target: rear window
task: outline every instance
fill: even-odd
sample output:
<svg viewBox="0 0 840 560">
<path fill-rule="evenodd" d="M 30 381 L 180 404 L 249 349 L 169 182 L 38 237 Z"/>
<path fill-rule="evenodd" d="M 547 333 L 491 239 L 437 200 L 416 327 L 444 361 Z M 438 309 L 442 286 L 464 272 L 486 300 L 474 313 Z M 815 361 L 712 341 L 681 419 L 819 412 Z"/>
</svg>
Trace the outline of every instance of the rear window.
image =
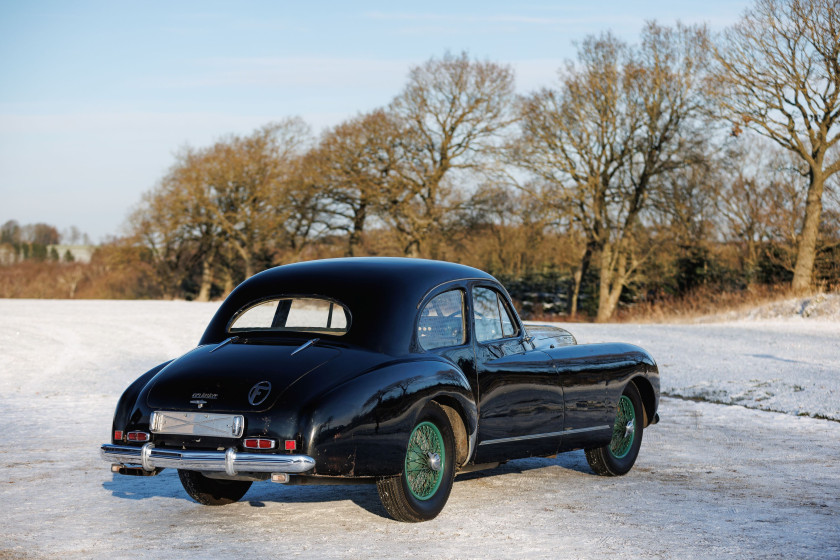
<svg viewBox="0 0 840 560">
<path fill-rule="evenodd" d="M 336 301 L 312 297 L 280 297 L 261 301 L 245 307 L 235 315 L 228 328 L 228 333 L 239 333 L 253 331 L 294 332 L 335 335 L 340 336 L 347 332 L 350 322 L 350 314 L 346 307 Z"/>
</svg>

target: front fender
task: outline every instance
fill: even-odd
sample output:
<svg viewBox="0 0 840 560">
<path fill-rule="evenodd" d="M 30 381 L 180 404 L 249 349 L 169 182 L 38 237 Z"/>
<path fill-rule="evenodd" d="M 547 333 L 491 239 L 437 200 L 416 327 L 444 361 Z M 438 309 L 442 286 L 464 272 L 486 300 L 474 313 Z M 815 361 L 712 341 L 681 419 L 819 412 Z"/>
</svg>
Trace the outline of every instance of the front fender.
<svg viewBox="0 0 840 560">
<path fill-rule="evenodd" d="M 381 366 L 334 388 L 309 405 L 302 416 L 306 420 L 302 433 L 308 455 L 316 460 L 315 474 L 334 476 L 389 476 L 402 472 L 408 438 L 424 406 L 434 400 L 459 407 L 468 434 L 474 433 L 477 421 L 477 409 L 468 383 L 463 373 L 450 363 L 436 357 L 424 359 L 394 362 Z"/>
</svg>

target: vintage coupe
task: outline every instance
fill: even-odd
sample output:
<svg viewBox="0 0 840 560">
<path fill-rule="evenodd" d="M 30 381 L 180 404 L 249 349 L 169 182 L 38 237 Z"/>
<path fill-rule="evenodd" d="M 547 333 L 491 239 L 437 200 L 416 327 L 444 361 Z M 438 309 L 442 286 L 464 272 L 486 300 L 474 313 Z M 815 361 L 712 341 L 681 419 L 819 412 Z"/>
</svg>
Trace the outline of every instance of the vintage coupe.
<svg viewBox="0 0 840 560">
<path fill-rule="evenodd" d="M 571 333 L 556 327 L 522 325 L 506 291 L 494 277 L 474 268 L 446 262 L 393 258 L 350 258 L 297 263 L 263 271 L 240 284 L 221 305 L 195 349 L 142 375 L 126 389 L 117 406 L 109 444 L 101 445 L 102 458 L 112 463 L 112 473 L 153 476 L 166 467 L 176 468 L 186 492 L 200 504 L 217 505 L 239 501 L 255 480 L 294 484 L 375 482 L 385 510 L 398 521 L 420 521 L 434 518 L 447 502 L 456 472 L 494 466 L 517 457 L 544 456 L 582 448 L 595 474 L 621 475 L 630 471 L 638 454 L 644 428 L 658 421 L 659 377 L 654 359 L 639 347 L 618 343 L 578 345 Z"/>
</svg>

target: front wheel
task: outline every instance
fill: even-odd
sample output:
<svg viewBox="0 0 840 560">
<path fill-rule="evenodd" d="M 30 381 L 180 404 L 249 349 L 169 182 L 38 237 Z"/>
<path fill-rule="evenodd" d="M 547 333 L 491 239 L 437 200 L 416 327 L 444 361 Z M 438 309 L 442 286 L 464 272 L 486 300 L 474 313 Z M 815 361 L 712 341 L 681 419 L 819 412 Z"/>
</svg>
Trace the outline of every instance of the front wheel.
<svg viewBox="0 0 840 560">
<path fill-rule="evenodd" d="M 440 406 L 433 402 L 424 408 L 408 439 L 403 471 L 400 475 L 378 479 L 377 488 L 383 505 L 390 516 L 399 521 L 410 522 L 418 522 L 432 519 L 438 515 L 445 505 L 450 493 L 454 478 L 454 460 L 455 456 L 453 432 L 447 415 Z"/>
<path fill-rule="evenodd" d="M 224 505 L 236 502 L 242 498 L 251 486 L 251 481 L 227 480 L 210 478 L 197 471 L 183 470 L 179 469 L 178 474 L 185 491 L 197 502 L 204 505 Z"/>
<path fill-rule="evenodd" d="M 592 449 L 586 449 L 585 454 L 589 465 L 596 474 L 604 476 L 616 476 L 623 475 L 630 471 L 638 455 L 643 435 L 644 411 L 640 394 L 634 383 L 628 383 L 618 403 L 611 442 L 603 447 Z"/>
</svg>

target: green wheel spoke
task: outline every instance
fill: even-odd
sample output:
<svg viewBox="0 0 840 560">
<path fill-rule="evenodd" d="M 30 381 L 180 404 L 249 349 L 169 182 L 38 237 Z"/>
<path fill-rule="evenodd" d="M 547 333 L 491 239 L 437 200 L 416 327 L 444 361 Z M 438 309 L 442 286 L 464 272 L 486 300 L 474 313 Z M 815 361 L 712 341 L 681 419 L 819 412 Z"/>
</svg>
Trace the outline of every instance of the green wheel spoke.
<svg viewBox="0 0 840 560">
<path fill-rule="evenodd" d="M 609 445 L 609 452 L 616 458 L 620 459 L 626 456 L 632 447 L 635 439 L 635 411 L 631 399 L 625 395 L 622 395 L 619 400 L 617 413 L 611 441 Z"/>
<path fill-rule="evenodd" d="M 409 438 L 405 461 L 405 477 L 409 490 L 414 497 L 420 500 L 427 500 L 435 494 L 440 486 L 443 476 L 443 469 L 437 470 L 431 469 L 429 456 L 433 454 L 439 454 L 442 466 L 445 460 L 445 453 L 442 435 L 437 427 L 430 422 L 422 422 L 414 428 Z"/>
</svg>

